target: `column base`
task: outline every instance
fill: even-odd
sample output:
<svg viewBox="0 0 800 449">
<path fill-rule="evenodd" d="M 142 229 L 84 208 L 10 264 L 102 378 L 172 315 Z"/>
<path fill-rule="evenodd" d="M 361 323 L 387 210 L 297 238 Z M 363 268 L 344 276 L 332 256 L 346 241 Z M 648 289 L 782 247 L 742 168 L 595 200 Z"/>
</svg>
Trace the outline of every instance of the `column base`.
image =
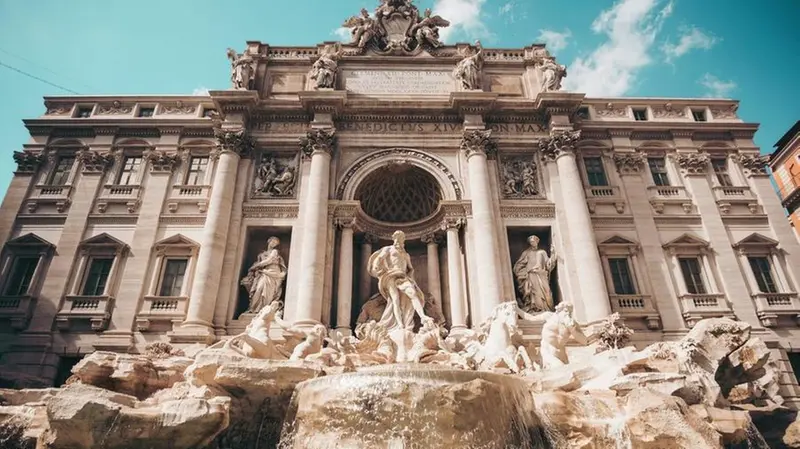
<svg viewBox="0 0 800 449">
<path fill-rule="evenodd" d="M 171 343 L 188 344 L 192 344 L 196 343 L 208 345 L 214 343 L 217 339 L 213 327 L 210 323 L 198 322 L 187 322 L 183 323 L 180 327 L 171 332 L 168 332 L 167 335 Z"/>
<path fill-rule="evenodd" d="M 92 345 L 95 350 L 100 351 L 120 352 L 125 353 L 130 352 L 134 345 L 133 342 L 133 334 L 130 332 L 115 332 L 105 332 L 100 335 L 95 343 Z"/>
<path fill-rule="evenodd" d="M 317 320 L 309 319 L 304 320 L 300 320 L 296 321 L 292 324 L 292 328 L 302 331 L 307 332 L 311 330 L 315 326 L 323 324 Z"/>
</svg>

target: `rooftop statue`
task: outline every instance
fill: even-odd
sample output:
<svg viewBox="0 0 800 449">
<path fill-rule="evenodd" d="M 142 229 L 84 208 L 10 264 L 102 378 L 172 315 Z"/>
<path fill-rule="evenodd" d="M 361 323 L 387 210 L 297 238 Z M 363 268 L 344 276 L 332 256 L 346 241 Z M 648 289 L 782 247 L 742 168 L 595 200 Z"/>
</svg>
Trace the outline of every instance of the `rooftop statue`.
<svg viewBox="0 0 800 449">
<path fill-rule="evenodd" d="M 482 90 L 481 76 L 481 72 L 483 65 L 483 49 L 479 40 L 475 42 L 476 51 L 468 47 L 464 52 L 464 57 L 456 66 L 453 71 L 453 76 L 461 85 L 464 90 Z"/>
<path fill-rule="evenodd" d="M 319 58 L 313 64 L 309 74 L 309 78 L 315 81 L 315 89 L 331 89 L 335 88 L 338 66 L 338 60 L 342 53 L 340 47 L 337 43 L 336 45 L 327 45 L 321 50 Z"/>
<path fill-rule="evenodd" d="M 239 54 L 231 48 L 227 48 L 227 56 L 231 63 L 231 76 L 232 88 L 240 90 L 248 90 L 252 89 L 252 83 L 255 72 L 255 62 L 247 50 L 243 54 Z"/>
<path fill-rule="evenodd" d="M 561 85 L 563 78 L 565 78 L 567 74 L 566 66 L 562 65 L 556 63 L 554 57 L 546 57 L 541 60 L 539 67 L 542 72 L 541 85 L 541 92 L 546 92 L 557 91 L 561 89 Z"/>
<path fill-rule="evenodd" d="M 435 16 L 431 16 L 431 9 L 427 8 L 422 19 L 412 27 L 410 33 L 415 37 L 417 42 L 421 45 L 425 43 L 434 48 L 436 48 L 442 45 L 439 39 L 439 34 L 438 27 L 448 27 L 451 23 L 437 15 Z"/>
<path fill-rule="evenodd" d="M 343 24 L 343 26 L 351 29 L 351 33 L 352 39 L 349 45 L 355 45 L 360 48 L 365 48 L 368 43 L 374 38 L 379 37 L 383 34 L 382 28 L 378 26 L 377 21 L 371 17 L 368 11 L 362 7 L 360 14 L 347 19 Z"/>
</svg>

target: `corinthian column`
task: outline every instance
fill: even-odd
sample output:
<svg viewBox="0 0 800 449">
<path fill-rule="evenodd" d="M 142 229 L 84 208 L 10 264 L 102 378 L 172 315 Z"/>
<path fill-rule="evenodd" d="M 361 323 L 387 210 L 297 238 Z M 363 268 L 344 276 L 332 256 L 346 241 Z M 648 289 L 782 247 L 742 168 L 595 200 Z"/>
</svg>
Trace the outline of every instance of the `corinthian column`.
<svg viewBox="0 0 800 449">
<path fill-rule="evenodd" d="M 296 325 L 309 327 L 320 323 L 322 312 L 322 297 L 324 277 L 324 264 L 327 234 L 328 199 L 331 155 L 334 148 L 335 130 L 328 128 L 311 129 L 300 141 L 304 155 L 311 158 L 309 179 L 303 199 L 304 218 L 300 259 L 298 266 L 300 273 L 298 293 L 296 299 L 287 301 L 287 312 Z"/>
<path fill-rule="evenodd" d="M 353 284 L 353 231 L 354 220 L 351 218 L 337 220 L 337 225 L 341 227 L 338 274 L 338 283 L 336 329 L 344 335 L 350 335 L 351 331 L 352 298 Z"/>
<path fill-rule="evenodd" d="M 440 276 L 440 268 L 438 246 L 442 238 L 434 233 L 422 236 L 422 240 L 427 246 L 427 277 L 428 291 L 435 299 L 439 312 L 442 313 L 441 283 Z"/>
<path fill-rule="evenodd" d="M 569 244 L 565 244 L 572 256 L 580 283 L 580 296 L 573 297 L 572 301 L 581 303 L 586 320 L 591 323 L 602 319 L 609 315 L 611 311 L 602 265 L 581 179 L 577 165 L 574 149 L 580 137 L 580 131 L 562 131 L 553 134 L 551 137 L 540 140 L 539 147 L 546 161 L 556 161 L 562 193 L 562 206 L 567 218 L 570 239 Z"/>
<path fill-rule="evenodd" d="M 215 130 L 218 146 L 214 154 L 218 157 L 201 244 L 194 275 L 186 319 L 180 328 L 170 335 L 173 341 L 186 341 L 211 342 L 214 338 L 212 323 L 221 274 L 227 236 L 240 157 L 251 152 L 254 143 L 243 129 L 235 130 Z"/>
<path fill-rule="evenodd" d="M 490 181 L 487 162 L 487 153 L 494 151 L 494 144 L 491 138 L 491 130 L 472 130 L 465 131 L 460 148 L 465 152 L 468 164 L 470 195 L 472 206 L 473 220 L 471 224 L 474 228 L 472 232 L 476 254 L 479 296 L 476 300 L 480 304 L 473 304 L 472 311 L 481 311 L 474 323 L 479 322 L 490 316 L 495 306 L 501 303 L 501 297 L 502 285 L 499 274 L 499 251 L 495 237 L 497 233 L 497 220 L 494 214 L 490 189 Z"/>
<path fill-rule="evenodd" d="M 442 224 L 442 229 L 446 231 L 447 247 L 448 275 L 449 298 L 451 321 L 451 331 L 466 329 L 467 315 L 467 309 L 464 296 L 462 264 L 461 265 L 462 257 L 459 239 L 459 229 L 463 224 L 464 219 L 456 218 L 446 218 Z"/>
</svg>

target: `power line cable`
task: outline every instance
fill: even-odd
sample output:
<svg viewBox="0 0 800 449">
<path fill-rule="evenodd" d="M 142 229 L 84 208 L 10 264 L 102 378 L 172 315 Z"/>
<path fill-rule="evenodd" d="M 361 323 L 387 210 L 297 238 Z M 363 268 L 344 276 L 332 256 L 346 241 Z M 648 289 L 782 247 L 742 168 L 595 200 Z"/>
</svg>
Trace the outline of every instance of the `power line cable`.
<svg viewBox="0 0 800 449">
<path fill-rule="evenodd" d="M 0 66 L 2 66 L 19 73 L 23 75 L 39 81 L 68 92 L 73 94 L 80 95 L 79 93 L 75 91 L 56 84 L 31 74 L 12 66 L 6 64 L 0 61 Z"/>
<path fill-rule="evenodd" d="M 0 47 L 0 52 L 23 61 L 57 76 L 68 79 L 72 81 L 78 81 L 73 78 L 59 73 L 45 66 L 38 63 L 27 58 L 14 53 Z M 93 90 L 93 88 L 82 82 L 78 82 L 80 84 L 88 89 Z"/>
</svg>

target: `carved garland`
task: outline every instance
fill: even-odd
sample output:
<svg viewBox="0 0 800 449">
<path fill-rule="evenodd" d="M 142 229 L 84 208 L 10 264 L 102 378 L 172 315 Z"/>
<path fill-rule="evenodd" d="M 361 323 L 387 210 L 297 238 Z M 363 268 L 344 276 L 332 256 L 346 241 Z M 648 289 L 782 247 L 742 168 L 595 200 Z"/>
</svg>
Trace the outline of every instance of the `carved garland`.
<svg viewBox="0 0 800 449">
<path fill-rule="evenodd" d="M 706 173 L 709 165 L 710 157 L 705 153 L 690 153 L 686 154 L 680 154 L 676 156 L 676 160 L 681 169 L 685 174 L 694 175 L 702 175 Z"/>
<path fill-rule="evenodd" d="M 639 152 L 634 152 L 630 153 L 615 153 L 613 156 L 618 172 L 623 175 L 630 174 L 636 174 L 640 173 L 645 163 L 645 156 Z"/>
</svg>

